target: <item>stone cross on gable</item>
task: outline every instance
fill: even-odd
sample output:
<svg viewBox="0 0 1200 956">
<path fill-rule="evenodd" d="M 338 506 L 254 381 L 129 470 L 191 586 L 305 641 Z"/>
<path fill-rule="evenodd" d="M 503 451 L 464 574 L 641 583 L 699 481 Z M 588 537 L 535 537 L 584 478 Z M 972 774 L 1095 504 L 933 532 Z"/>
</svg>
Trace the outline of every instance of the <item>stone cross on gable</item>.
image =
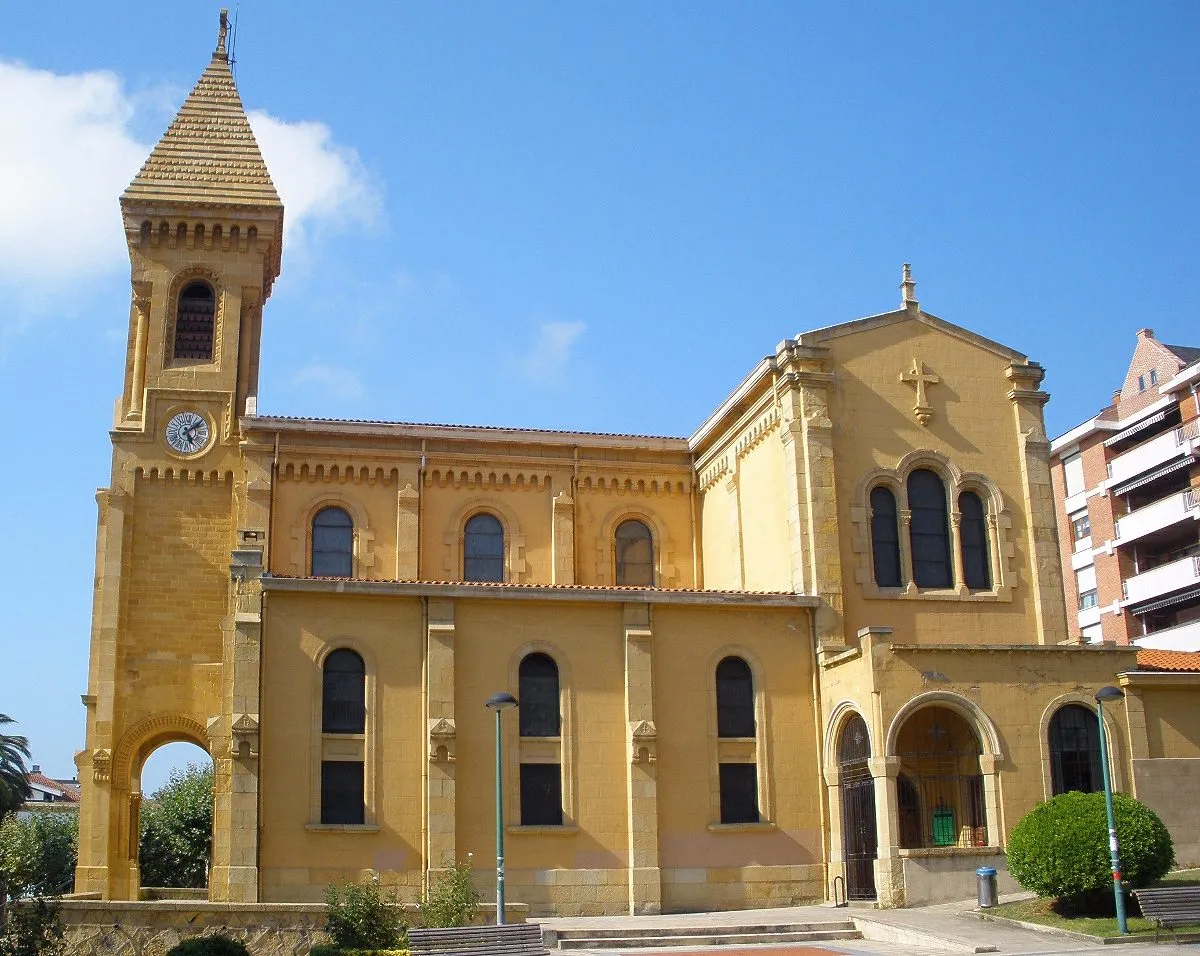
<svg viewBox="0 0 1200 956">
<path fill-rule="evenodd" d="M 933 408 L 927 404 L 926 386 L 940 383 L 940 377 L 935 374 L 925 372 L 923 364 L 914 357 L 911 369 L 900 372 L 900 381 L 911 384 L 915 386 L 916 400 L 913 410 L 917 419 L 922 426 L 926 426 L 933 415 Z"/>
</svg>

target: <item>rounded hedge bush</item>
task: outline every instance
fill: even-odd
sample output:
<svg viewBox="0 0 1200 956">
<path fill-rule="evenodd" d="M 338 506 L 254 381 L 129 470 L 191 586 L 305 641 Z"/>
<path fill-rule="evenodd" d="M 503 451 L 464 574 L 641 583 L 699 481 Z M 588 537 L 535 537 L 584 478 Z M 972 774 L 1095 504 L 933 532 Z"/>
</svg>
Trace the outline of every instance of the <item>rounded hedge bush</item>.
<svg viewBox="0 0 1200 956">
<path fill-rule="evenodd" d="M 1007 868 L 1021 886 L 1042 896 L 1059 898 L 1076 896 L 1111 887 L 1112 879 L 1104 793 L 1069 792 L 1037 805 L 1013 830 L 1008 847 Z M 1131 797 L 1118 793 L 1113 796 L 1115 822 L 1118 836 L 1123 884 L 1131 888 L 1146 886 L 1164 876 L 1174 863 L 1173 845 L 1169 832 L 1153 810 Z"/>
<path fill-rule="evenodd" d="M 183 940 L 167 951 L 166 956 L 249 956 L 249 952 L 246 947 L 241 941 L 222 935 L 211 935 L 207 936 L 194 937 Z"/>
</svg>

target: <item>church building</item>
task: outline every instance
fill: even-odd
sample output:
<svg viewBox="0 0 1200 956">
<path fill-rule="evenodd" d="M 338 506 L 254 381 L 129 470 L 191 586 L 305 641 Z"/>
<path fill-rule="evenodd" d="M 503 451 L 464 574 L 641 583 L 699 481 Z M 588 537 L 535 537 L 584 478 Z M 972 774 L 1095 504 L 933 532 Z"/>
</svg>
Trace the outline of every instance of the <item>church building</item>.
<svg viewBox="0 0 1200 956">
<path fill-rule="evenodd" d="M 891 906 L 964 897 L 979 865 L 1003 866 L 1008 833 L 1029 808 L 1060 791 L 1101 787 L 1096 689 L 1116 684 L 1126 696 L 1104 710 L 1116 786 L 1154 805 L 1174 832 L 1180 862 L 1200 863 L 1200 824 L 1172 799 L 1200 787 L 1200 672 L 1139 665 L 1137 647 L 1082 643 L 1066 613 L 1040 365 L 1024 354 L 922 310 L 906 265 L 898 309 L 794 335 L 753 365 L 764 344 L 747 343 L 746 378 L 687 438 L 258 415 L 259 345 L 265 305 L 281 268 L 284 211 L 233 84 L 223 28 L 210 64 L 120 201 L 133 282 L 123 391 L 115 410 L 111 483 L 99 491 L 96 585 L 88 683 L 77 891 L 137 900 L 140 774 L 148 754 L 168 741 L 191 741 L 211 753 L 215 769 L 212 901 L 318 902 L 329 885 L 377 876 L 408 899 L 469 852 L 484 896 L 494 889 L 496 726 L 501 730 L 507 897 L 538 914 L 618 914 L 784 905 L 846 895 Z M 499 715 L 484 704 L 495 693 L 513 694 L 519 706 Z"/>
</svg>

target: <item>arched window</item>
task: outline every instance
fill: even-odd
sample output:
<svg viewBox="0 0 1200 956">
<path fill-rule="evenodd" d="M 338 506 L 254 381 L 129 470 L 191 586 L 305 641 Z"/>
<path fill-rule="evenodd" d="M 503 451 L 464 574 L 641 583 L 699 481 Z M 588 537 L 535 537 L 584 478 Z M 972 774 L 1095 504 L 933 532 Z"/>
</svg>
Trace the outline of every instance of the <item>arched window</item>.
<svg viewBox="0 0 1200 956">
<path fill-rule="evenodd" d="M 723 738 L 736 737 L 741 738 L 752 737 L 756 735 L 753 681 L 751 670 L 741 657 L 731 656 L 723 659 L 718 665 L 716 671 L 716 684 L 718 736 Z"/>
<path fill-rule="evenodd" d="M 464 560 L 463 577 L 466 582 L 504 582 L 504 530 L 499 520 L 491 514 L 481 513 L 473 516 L 466 524 L 464 534 Z"/>
<path fill-rule="evenodd" d="M 196 281 L 188 284 L 180 293 L 177 305 L 174 350 L 174 358 L 207 361 L 211 361 L 213 357 L 213 346 L 215 311 L 215 291 L 205 282 Z"/>
<path fill-rule="evenodd" d="M 960 536 L 964 578 L 968 588 L 974 590 L 988 590 L 992 587 L 989 560 L 989 551 L 985 511 L 981 499 L 976 493 L 967 491 L 959 496 L 959 509 L 961 517 Z"/>
<path fill-rule="evenodd" d="M 921 709 L 907 717 L 896 736 L 896 755 L 899 760 L 896 794 L 902 848 L 925 848 L 949 846 L 987 846 L 986 807 L 980 761 L 981 747 L 976 733 L 963 717 L 949 708 L 935 705 Z"/>
<path fill-rule="evenodd" d="M 559 675 L 557 666 L 553 659 L 544 653 L 531 653 L 522 660 L 519 669 L 519 731 L 521 737 L 557 737 L 560 733 Z"/>
<path fill-rule="evenodd" d="M 913 576 L 918 587 L 933 588 L 948 588 L 953 586 L 946 488 L 941 478 L 929 469 L 917 469 L 910 474 L 907 484 L 908 505 L 911 513 L 910 534 Z"/>
<path fill-rule="evenodd" d="M 1050 722 L 1049 733 L 1052 791 L 1054 795 L 1071 791 L 1098 792 L 1103 788 L 1103 783 L 1097 714 L 1086 707 L 1075 704 L 1069 704 L 1057 710 Z"/>
<path fill-rule="evenodd" d="M 896 500 L 891 490 L 882 486 L 873 489 L 870 495 L 871 517 L 871 530 L 875 581 L 878 587 L 898 587 L 902 585 Z"/>
<path fill-rule="evenodd" d="M 312 526 L 311 574 L 316 577 L 351 577 L 353 573 L 353 521 L 346 511 L 338 507 L 325 507 L 314 516 Z"/>
<path fill-rule="evenodd" d="M 652 534 L 649 529 L 643 522 L 636 520 L 626 520 L 617 527 L 615 535 L 616 557 L 616 585 L 654 586 L 654 563 Z"/>
<path fill-rule="evenodd" d="M 365 666 L 362 658 L 354 651 L 343 648 L 331 652 L 325 661 L 323 669 L 322 733 L 338 733 L 361 734 L 365 732 Z"/>
</svg>

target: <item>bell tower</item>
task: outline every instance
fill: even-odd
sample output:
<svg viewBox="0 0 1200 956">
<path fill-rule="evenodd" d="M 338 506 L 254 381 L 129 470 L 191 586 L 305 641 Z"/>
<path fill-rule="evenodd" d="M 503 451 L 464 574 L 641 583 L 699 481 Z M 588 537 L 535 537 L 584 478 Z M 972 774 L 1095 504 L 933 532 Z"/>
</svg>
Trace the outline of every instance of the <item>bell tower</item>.
<svg viewBox="0 0 1200 956">
<path fill-rule="evenodd" d="M 83 786 L 76 887 L 112 899 L 137 899 L 140 890 L 138 818 L 142 799 L 141 772 L 147 756 L 164 743 L 188 740 L 210 753 L 214 774 L 214 838 L 210 872 L 210 900 L 257 900 L 258 695 L 261 623 L 258 579 L 266 546 L 271 474 L 267 454 L 243 448 L 238 419 L 256 411 L 262 307 L 279 272 L 284 211 L 245 114 L 228 61 L 226 12 L 222 10 L 217 43 L 210 62 L 159 142 L 120 200 L 131 265 L 132 300 L 123 390 L 115 408 L 111 484 L 97 493 L 99 520 L 88 682 L 86 748 L 75 756 Z"/>
<path fill-rule="evenodd" d="M 203 404 L 220 438 L 227 441 L 236 432 L 238 416 L 254 411 L 257 393 L 261 310 L 280 268 L 283 208 L 249 124 L 231 72 L 227 49 L 227 19 L 223 10 L 216 49 L 206 70 L 120 201 L 131 264 L 132 300 L 124 389 L 114 424 L 118 431 L 151 428 L 162 400 L 187 393 Z"/>
</svg>

